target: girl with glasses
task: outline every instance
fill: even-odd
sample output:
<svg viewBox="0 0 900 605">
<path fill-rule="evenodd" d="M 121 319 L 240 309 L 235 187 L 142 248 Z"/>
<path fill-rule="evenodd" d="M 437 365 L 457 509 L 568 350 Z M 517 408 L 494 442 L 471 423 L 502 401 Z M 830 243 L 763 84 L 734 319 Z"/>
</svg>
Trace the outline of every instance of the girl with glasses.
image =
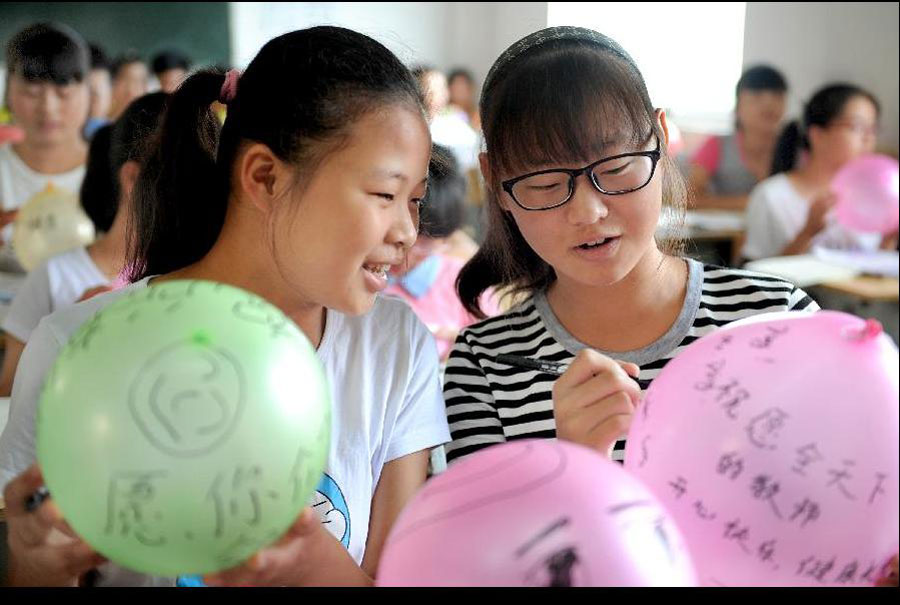
<svg viewBox="0 0 900 605">
<path fill-rule="evenodd" d="M 794 122 L 787 127 L 779 140 L 773 165 L 773 176 L 759 184 L 751 194 L 747 210 L 746 238 L 742 251 L 742 257 L 752 260 L 769 257 L 806 253 L 814 245 L 832 248 L 871 250 L 896 248 L 897 242 L 896 232 L 883 237 L 876 233 L 861 233 L 842 227 L 829 212 L 837 200 L 830 190 L 830 184 L 836 174 L 846 163 L 862 154 L 874 152 L 877 137 L 880 109 L 877 99 L 869 92 L 848 83 L 825 86 L 814 94 L 804 109 L 802 123 Z M 806 156 L 803 162 L 797 161 L 804 150 Z"/>
<path fill-rule="evenodd" d="M 464 305 L 477 314 L 479 296 L 488 289 L 517 292 L 524 299 L 506 313 L 463 329 L 451 352 L 445 376 L 444 394 L 452 439 L 446 451 L 450 462 L 499 442 L 526 437 L 562 438 L 579 443 L 623 461 L 625 436 L 642 393 L 670 359 L 691 342 L 725 324 L 758 313 L 793 309 L 811 311 L 819 308 L 803 291 L 780 279 L 739 270 L 708 266 L 680 256 L 677 249 L 660 248 L 655 235 L 662 212 L 684 213 L 686 192 L 667 150 L 667 115 L 653 106 L 635 61 L 614 41 L 593 30 L 559 26 L 537 32 L 512 45 L 494 64 L 484 85 L 480 104 L 486 147 L 479 160 L 491 193 L 485 244 L 461 272 L 456 288 Z"/>
</svg>

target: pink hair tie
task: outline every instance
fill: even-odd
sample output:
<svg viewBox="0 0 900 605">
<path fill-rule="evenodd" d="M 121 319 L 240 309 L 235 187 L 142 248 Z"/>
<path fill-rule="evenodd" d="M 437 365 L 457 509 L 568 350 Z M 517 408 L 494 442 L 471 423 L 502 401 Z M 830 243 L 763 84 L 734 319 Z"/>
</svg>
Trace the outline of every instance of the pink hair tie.
<svg viewBox="0 0 900 605">
<path fill-rule="evenodd" d="M 232 101 L 237 93 L 238 81 L 241 74 L 239 70 L 235 69 L 231 69 L 225 75 L 225 79 L 220 92 L 219 102 L 226 105 Z"/>
</svg>

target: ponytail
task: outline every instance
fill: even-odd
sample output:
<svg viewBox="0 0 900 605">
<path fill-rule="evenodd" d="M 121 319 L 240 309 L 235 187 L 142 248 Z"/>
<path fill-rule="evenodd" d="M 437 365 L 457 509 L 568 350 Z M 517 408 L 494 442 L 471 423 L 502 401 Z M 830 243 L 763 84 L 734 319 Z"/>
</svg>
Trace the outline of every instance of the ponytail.
<svg viewBox="0 0 900 605">
<path fill-rule="evenodd" d="M 790 171 L 795 167 L 797 160 L 797 156 L 801 148 L 808 148 L 808 143 L 804 135 L 802 134 L 800 125 L 798 121 L 794 121 L 787 125 L 779 137 L 773 155 L 773 160 L 771 170 L 771 175 L 773 176 L 780 173 Z"/>
<path fill-rule="evenodd" d="M 147 276 L 167 273 L 198 261 L 211 249 L 223 226 L 227 201 L 215 160 L 221 125 L 209 106 L 218 99 L 225 78 L 221 70 L 200 71 L 186 80 L 168 100 L 165 115 L 142 168 L 133 195 L 133 227 L 129 250 L 130 279 L 135 282 Z"/>
</svg>

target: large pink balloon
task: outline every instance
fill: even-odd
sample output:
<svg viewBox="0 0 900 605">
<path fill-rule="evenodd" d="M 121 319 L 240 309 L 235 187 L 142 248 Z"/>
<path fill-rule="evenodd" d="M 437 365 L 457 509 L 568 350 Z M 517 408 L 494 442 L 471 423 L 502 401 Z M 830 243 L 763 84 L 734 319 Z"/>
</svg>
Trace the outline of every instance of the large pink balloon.
<svg viewBox="0 0 900 605">
<path fill-rule="evenodd" d="M 524 440 L 494 446 L 465 458 L 428 482 L 403 511 L 387 539 L 377 576 L 380 586 L 691 586 L 697 581 L 682 539 L 667 514 L 648 490 L 616 464 L 587 449 L 567 443 L 545 440 Z"/>
<path fill-rule="evenodd" d="M 633 423 L 627 439 L 625 467 L 645 482 L 673 515 L 690 548 L 701 584 L 739 586 L 865 585 L 874 582 L 882 566 L 898 549 L 898 425 L 898 350 L 876 322 L 867 322 L 848 314 L 824 311 L 815 314 L 781 313 L 762 315 L 712 333 L 691 344 L 666 366 L 651 385 Z"/>
<path fill-rule="evenodd" d="M 832 181 L 831 188 L 837 197 L 835 211 L 838 219 L 845 227 L 866 232 L 891 233 L 897 229 L 900 222 L 900 171 L 897 160 L 885 155 L 869 154 L 858 157 L 844 165 Z"/>
</svg>

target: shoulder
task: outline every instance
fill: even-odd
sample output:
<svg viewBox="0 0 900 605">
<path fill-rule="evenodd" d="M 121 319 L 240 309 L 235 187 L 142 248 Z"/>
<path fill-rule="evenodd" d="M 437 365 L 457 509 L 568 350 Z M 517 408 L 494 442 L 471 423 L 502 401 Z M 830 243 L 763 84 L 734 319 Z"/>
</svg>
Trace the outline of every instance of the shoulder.
<svg viewBox="0 0 900 605">
<path fill-rule="evenodd" d="M 809 296 L 801 289 L 786 279 L 777 276 L 751 271 L 704 264 L 701 306 L 709 312 L 742 310 L 747 311 L 769 312 L 787 310 L 817 310 L 818 308 Z"/>
<path fill-rule="evenodd" d="M 76 332 L 81 325 L 102 310 L 135 289 L 144 287 L 143 283 L 138 283 L 117 291 L 104 293 L 93 297 L 85 301 L 61 308 L 44 318 L 41 323 L 41 329 L 49 331 L 62 345 Z"/>
<path fill-rule="evenodd" d="M 788 178 L 786 174 L 782 173 L 767 178 L 756 185 L 751 193 L 751 199 L 757 198 L 769 201 L 773 198 L 782 196 L 791 191 L 791 186 Z"/>
<path fill-rule="evenodd" d="M 79 247 L 53 256 L 46 261 L 46 271 L 51 277 L 60 281 L 70 279 L 74 279 L 82 275 L 84 270 L 92 268 L 93 264 L 85 248 Z"/>
<path fill-rule="evenodd" d="M 461 338 L 474 343 L 486 343 L 504 335 L 529 329 L 542 323 L 540 315 L 531 297 L 501 314 L 484 319 L 469 326 L 461 332 Z"/>
<path fill-rule="evenodd" d="M 349 315 L 338 313 L 339 331 L 353 342 L 375 348 L 386 347 L 395 347 L 399 344 L 408 344 L 414 346 L 431 337 L 430 333 L 406 301 L 396 296 L 378 295 L 371 311 L 360 315 Z"/>
</svg>

